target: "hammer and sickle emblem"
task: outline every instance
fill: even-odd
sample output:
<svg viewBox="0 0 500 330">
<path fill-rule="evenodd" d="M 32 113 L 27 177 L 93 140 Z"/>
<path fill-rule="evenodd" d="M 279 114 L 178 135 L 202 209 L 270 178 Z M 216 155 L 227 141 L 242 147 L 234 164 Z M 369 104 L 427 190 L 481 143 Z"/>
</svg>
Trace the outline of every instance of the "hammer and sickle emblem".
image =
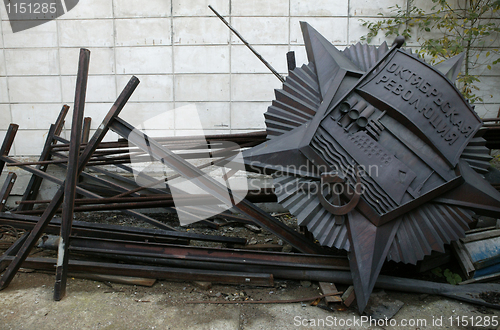
<svg viewBox="0 0 500 330">
<path fill-rule="evenodd" d="M 352 197 L 347 204 L 340 206 L 340 196 L 334 196 L 337 201 L 339 205 L 334 205 L 327 200 L 326 199 L 323 194 L 323 188 L 324 184 L 338 184 L 338 183 L 347 185 L 344 179 L 336 172 L 329 172 L 321 174 L 321 182 L 320 189 L 318 189 L 318 197 L 323 207 L 331 213 L 335 215 L 344 215 L 348 213 L 356 207 L 360 199 L 362 192 L 359 172 L 356 168 L 356 179 L 357 181 L 355 186 L 356 188 L 354 193 Z M 335 188 L 334 191 L 335 194 Z"/>
</svg>

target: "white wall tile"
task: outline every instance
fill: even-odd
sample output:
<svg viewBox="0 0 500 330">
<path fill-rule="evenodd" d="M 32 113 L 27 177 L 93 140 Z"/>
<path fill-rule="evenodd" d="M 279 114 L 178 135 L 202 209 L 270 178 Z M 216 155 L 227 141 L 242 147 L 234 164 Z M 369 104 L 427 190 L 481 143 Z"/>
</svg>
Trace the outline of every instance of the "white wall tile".
<svg viewBox="0 0 500 330">
<path fill-rule="evenodd" d="M 379 13 L 386 15 L 390 15 L 392 12 L 389 7 L 395 6 L 397 3 L 401 8 L 406 8 L 405 3 L 406 5 L 406 0 L 383 0 L 379 1 L 361 0 L 350 0 L 350 16 L 370 16 L 377 17 Z"/>
<path fill-rule="evenodd" d="M 13 123 L 11 116 L 10 108 L 8 104 L 0 104 L 0 130 L 4 130 L 8 128 L 8 126 L 12 121 Z M 0 141 L 4 141 L 2 140 L 0 140 Z"/>
<path fill-rule="evenodd" d="M 113 18 L 113 13 L 112 0 L 79 0 L 77 5 L 71 10 L 57 19 L 84 19 L 107 18 Z"/>
<path fill-rule="evenodd" d="M 233 74 L 231 88 L 233 101 L 267 101 L 271 102 L 274 98 L 274 89 L 281 88 L 282 84 L 273 74 Z"/>
<path fill-rule="evenodd" d="M 233 102 L 231 106 L 231 117 L 232 129 L 247 129 L 251 128 L 256 129 L 265 129 L 265 121 L 264 114 L 267 110 L 268 106 L 270 105 L 269 102 Z"/>
<path fill-rule="evenodd" d="M 499 104 L 484 103 L 482 104 L 475 104 L 475 110 L 478 115 L 482 118 L 491 118 L 498 117 L 500 109 Z"/>
<path fill-rule="evenodd" d="M 41 152 L 46 139 L 47 129 L 43 130 L 24 130 L 20 129 L 17 134 L 15 141 L 14 139 L 15 152 L 17 156 L 33 156 L 40 155 Z"/>
<path fill-rule="evenodd" d="M 490 71 L 487 67 L 487 65 L 491 65 L 495 58 L 493 53 L 490 49 L 484 49 L 484 50 L 476 52 L 471 53 L 474 57 L 478 56 L 475 61 L 476 63 L 473 69 L 471 66 L 470 71 L 471 73 L 477 75 L 492 76 L 496 76 L 500 74 L 500 67 L 496 67 L 499 65 L 492 65 L 492 69 Z M 487 57 L 486 54 L 489 52 L 490 53 Z"/>
<path fill-rule="evenodd" d="M 58 53 L 57 49 L 32 49 L 28 50 L 18 49 L 9 49 L 5 51 L 5 57 L 8 64 L 6 68 L 8 75 L 59 75 L 59 68 Z"/>
<path fill-rule="evenodd" d="M 173 77 L 170 75 L 138 75 L 140 83 L 130 98 L 129 102 L 160 102 L 173 101 Z M 130 76 L 126 75 L 121 75 L 117 76 L 117 86 L 124 86 L 128 83 Z"/>
<path fill-rule="evenodd" d="M 89 76 L 88 78 L 86 96 L 86 102 L 114 102 L 117 95 L 115 78 L 112 76 Z M 61 76 L 63 102 L 73 102 L 75 97 L 76 76 Z"/>
<path fill-rule="evenodd" d="M 295 52 L 296 65 L 297 67 L 301 67 L 304 64 L 308 64 L 309 62 L 307 58 L 307 54 L 306 51 L 305 46 L 299 45 L 301 46 L 292 46 L 291 45 L 290 50 Z"/>
<path fill-rule="evenodd" d="M 367 27 L 363 26 L 363 22 L 361 22 L 359 18 L 354 17 L 349 19 L 349 44 L 355 44 L 360 41 L 362 36 L 366 36 L 369 31 Z M 384 32 L 380 32 L 376 36 L 372 38 L 370 45 L 381 45 L 384 41 L 391 45 L 395 38 L 393 37 L 386 37 Z M 376 18 L 361 18 L 365 21 L 370 22 L 375 22 L 379 20 Z"/>
<path fill-rule="evenodd" d="M 48 130 L 51 124 L 55 122 L 60 111 L 61 107 L 61 103 L 56 103 L 52 104 L 11 104 L 12 121 L 19 125 L 20 129 L 33 129 Z M 71 122 L 71 115 L 68 113 L 67 121 Z"/>
<path fill-rule="evenodd" d="M 229 1 L 225 0 L 172 0 L 173 16 L 212 16 L 215 14 L 207 7 L 210 5 L 218 12 L 222 15 L 225 16 L 229 14 Z"/>
<path fill-rule="evenodd" d="M 5 138 L 6 134 L 6 130 L 3 130 L 8 128 L 8 123 L 6 126 L 5 123 L 2 123 L 2 124 L 0 132 L 0 139 L 2 142 Z M 9 155 L 15 155 L 15 147 L 14 144 L 11 148 Z"/>
<path fill-rule="evenodd" d="M 115 17 L 138 17 L 142 18 L 147 17 L 166 17 L 170 16 L 171 12 L 171 0 L 150 0 L 146 1 L 138 2 L 134 0 L 113 0 L 114 9 L 114 13 Z"/>
<path fill-rule="evenodd" d="M 41 76 L 39 77 L 9 77 L 9 85 L 10 101 L 13 103 L 22 103 L 26 102 L 35 103 L 41 103 L 50 102 L 61 103 L 61 91 L 60 78 L 55 76 Z"/>
<path fill-rule="evenodd" d="M 122 47 L 116 48 L 116 69 L 118 74 L 153 74 L 172 73 L 172 52 L 171 47 L 158 46 L 156 47 Z"/>
<path fill-rule="evenodd" d="M 118 141 L 119 138 L 121 138 L 118 134 L 110 130 L 106 133 L 106 134 L 102 141 L 105 142 L 114 142 Z M 92 135 L 95 132 L 91 132 L 91 137 Z"/>
<path fill-rule="evenodd" d="M 245 45 L 236 45 L 231 47 L 231 72 L 236 73 L 269 73 L 270 71 L 257 57 L 254 53 L 249 50 Z M 275 46 L 260 45 L 253 47 L 272 67 L 280 73 L 288 73 L 286 55 L 288 51 L 288 46 Z"/>
<path fill-rule="evenodd" d="M 288 44 L 289 26 L 289 17 L 234 17 L 232 21 L 233 27 L 242 34 L 247 42 L 252 45 L 265 44 L 271 44 L 275 45 L 280 44 Z M 233 43 L 242 43 L 237 36 L 233 34 L 231 37 Z"/>
<path fill-rule="evenodd" d="M 9 48 L 20 48 L 29 47 L 34 48 L 57 47 L 58 43 L 57 28 L 56 21 L 51 21 L 35 27 L 15 33 L 12 32 L 9 21 L 1 21 L 4 43 L 4 47 Z"/>
<path fill-rule="evenodd" d="M 115 45 L 120 46 L 142 46 L 165 45 L 171 45 L 171 18 L 149 18 L 141 19 L 135 18 L 137 19 L 119 19 L 115 20 L 115 28 L 116 34 L 115 41 Z"/>
<path fill-rule="evenodd" d="M 265 0 L 231 0 L 231 14 L 234 16 L 288 16 L 289 12 L 289 0 L 275 0 L 271 1 Z"/>
<path fill-rule="evenodd" d="M 306 18 L 291 18 L 290 44 L 304 44 L 302 32 L 299 21 L 305 21 L 322 35 L 329 41 L 337 45 L 347 43 L 347 30 L 348 22 L 347 18 L 335 18 L 313 17 Z"/>
<path fill-rule="evenodd" d="M 174 73 L 229 73 L 229 46 L 176 46 L 174 49 Z"/>
<path fill-rule="evenodd" d="M 187 103 L 177 102 L 175 112 L 175 126 L 176 130 L 181 129 L 188 129 L 193 128 L 193 118 L 197 118 L 199 121 L 203 130 L 222 130 L 230 128 L 230 106 L 229 102 L 205 102 Z"/>
<path fill-rule="evenodd" d="M 99 103 L 86 103 L 84 110 L 84 117 L 88 117 L 92 118 L 91 123 L 91 129 L 97 129 L 111 108 L 114 103 L 106 102 Z M 65 127 L 69 130 L 71 126 L 71 120 L 66 120 Z M 73 108 L 73 104 L 69 103 L 71 109 Z M 127 104 L 122 111 L 123 112 L 127 108 Z M 69 113 L 67 119 L 70 116 Z"/>
<path fill-rule="evenodd" d="M 0 49 L 0 76 L 5 76 L 6 74 L 5 62 L 4 51 L 3 49 Z"/>
<path fill-rule="evenodd" d="M 113 38 L 114 34 L 113 29 L 113 21 L 110 19 L 101 19 L 99 20 L 61 20 L 57 21 L 59 34 L 59 43 L 61 47 L 111 47 L 114 43 Z"/>
<path fill-rule="evenodd" d="M 498 86 L 500 86 L 500 76 L 485 76 L 481 77 L 481 81 L 475 84 L 479 89 L 479 91 L 476 91 L 475 94 L 483 98 L 484 102 L 489 103 L 493 103 L 500 104 L 500 94 L 498 91 Z"/>
<path fill-rule="evenodd" d="M 113 48 L 88 48 L 91 51 L 89 68 L 89 74 L 113 74 L 115 69 L 114 60 L 114 52 Z M 62 75 L 73 75 L 77 74 L 80 48 L 59 48 L 59 57 L 61 72 Z"/>
<path fill-rule="evenodd" d="M 127 104 L 121 112 L 120 117 L 138 129 L 147 131 L 150 130 L 173 130 L 175 126 L 174 108 L 173 103 L 163 102 L 147 103 L 132 103 Z"/>
<path fill-rule="evenodd" d="M 348 12 L 348 1 L 314 0 L 316 1 L 296 0 L 291 0 L 290 9 L 290 15 L 293 16 L 347 16 Z"/>
<path fill-rule="evenodd" d="M 414 0 L 413 3 L 416 6 L 420 9 L 421 9 L 427 12 L 431 12 L 433 7 L 437 5 L 433 1 L 419 0 Z M 457 3 L 455 2 L 450 1 L 446 3 L 452 6 L 453 6 Z M 439 8 L 439 6 L 435 8 Z"/>
<path fill-rule="evenodd" d="M 0 77 L 0 103 L 8 103 L 9 101 L 9 91 L 6 77 Z"/>
<path fill-rule="evenodd" d="M 228 44 L 230 31 L 217 17 L 181 17 L 173 19 L 173 43 L 182 45 L 189 44 Z"/>
<path fill-rule="evenodd" d="M 230 79 L 229 74 L 212 74 L 202 75 L 194 74 L 192 75 L 178 75 L 174 77 L 175 89 L 175 97 L 176 101 L 201 101 L 199 102 L 208 101 L 229 101 L 229 81 Z"/>
</svg>

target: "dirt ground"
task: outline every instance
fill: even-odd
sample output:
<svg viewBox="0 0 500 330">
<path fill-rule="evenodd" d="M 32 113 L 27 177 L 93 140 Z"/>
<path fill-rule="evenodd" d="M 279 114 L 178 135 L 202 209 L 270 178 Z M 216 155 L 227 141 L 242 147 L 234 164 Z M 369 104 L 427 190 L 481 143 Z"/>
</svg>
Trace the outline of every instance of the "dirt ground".
<svg viewBox="0 0 500 330">
<path fill-rule="evenodd" d="M 177 282 L 157 281 L 152 287 L 118 284 L 71 277 L 68 282 L 67 295 L 61 302 L 53 301 L 54 274 L 26 270 L 18 273 L 8 288 L 0 292 L 0 329 L 186 329 L 384 329 L 500 329 L 499 325 L 477 326 L 478 322 L 493 320 L 500 322 L 500 311 L 476 306 L 436 296 L 403 293 L 375 290 L 372 296 L 388 306 L 402 302 L 403 306 L 393 319 L 396 325 L 367 323 L 370 319 L 361 319 L 355 306 L 348 308 L 340 304 L 311 306 L 308 298 L 321 294 L 318 283 L 275 280 L 275 287 L 260 287 L 214 284 L 209 288 L 204 288 L 189 282 Z M 243 237 L 255 244 L 274 244 L 282 246 L 282 250 L 289 250 L 288 246 L 273 235 L 264 231 L 256 232 L 240 224 L 227 223 L 218 229 L 209 228 L 204 225 L 194 224 L 189 227 L 177 227 L 181 230 L 216 235 Z M 79 220 L 148 227 L 150 225 L 137 223 L 134 219 L 115 213 L 82 213 L 77 216 Z M 194 301 L 221 301 L 226 302 L 286 300 L 303 298 L 304 302 L 275 304 L 189 304 Z M 0 240 L 0 253 L 15 239 L 7 233 Z M 393 265 L 384 271 L 412 274 L 414 268 L 399 268 Z M 296 221 L 287 214 L 282 214 L 278 217 L 294 229 Z M 176 223 L 175 217 L 159 214 L 153 216 L 172 225 Z M 35 256 L 55 256 L 55 251 L 34 249 Z M 457 317 L 475 321 L 476 327 L 463 323 L 457 325 Z M 430 272 L 418 276 L 424 279 L 440 280 Z M 347 286 L 337 285 L 339 291 L 347 290 Z"/>
<path fill-rule="evenodd" d="M 112 284 L 111 287 L 101 282 L 73 278 L 69 278 L 67 295 L 62 301 L 56 302 L 52 300 L 54 280 L 54 275 L 41 273 L 19 273 L 8 288 L 0 292 L 0 329 L 205 329 L 389 329 L 498 329 L 494 326 L 482 327 L 461 326 L 451 325 L 449 318 L 458 316 L 473 317 L 479 320 L 495 316 L 500 319 L 500 311 L 475 306 L 434 296 L 375 291 L 375 295 L 380 296 L 387 301 L 402 301 L 404 305 L 394 318 L 399 326 L 371 326 L 366 323 L 360 326 L 340 326 L 341 322 L 361 320 L 355 308 L 346 309 L 339 305 L 333 305 L 332 311 L 309 305 L 307 301 L 302 303 L 253 305 L 188 304 L 189 301 L 206 300 L 228 301 L 242 297 L 249 297 L 255 300 L 275 300 L 312 297 L 320 293 L 316 282 L 307 288 L 294 281 L 278 281 L 273 288 L 214 285 L 208 290 L 199 288 L 191 283 L 180 283 L 159 281 L 152 287 L 146 287 Z M 405 321 L 421 323 L 413 326 L 400 326 Z M 323 322 L 334 321 L 334 317 L 339 325 L 335 327 Z M 437 322 L 442 317 L 442 326 Z"/>
</svg>

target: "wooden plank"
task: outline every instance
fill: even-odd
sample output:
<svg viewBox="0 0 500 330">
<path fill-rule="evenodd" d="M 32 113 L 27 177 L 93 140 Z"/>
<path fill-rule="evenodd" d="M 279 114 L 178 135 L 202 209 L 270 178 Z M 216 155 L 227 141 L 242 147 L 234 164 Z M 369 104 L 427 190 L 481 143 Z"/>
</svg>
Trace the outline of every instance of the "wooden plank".
<svg viewBox="0 0 500 330">
<path fill-rule="evenodd" d="M 461 239 L 461 240 L 464 244 L 467 243 L 491 238 L 498 237 L 500 236 L 500 229 L 496 229 L 494 230 L 490 230 L 472 234 L 467 234 L 466 237 Z"/>
<path fill-rule="evenodd" d="M 463 244 L 459 241 L 453 241 L 452 244 L 453 251 L 459 262 L 461 268 L 464 273 L 468 279 L 470 279 L 474 276 L 475 270 L 470 257 Z"/>
<path fill-rule="evenodd" d="M 351 285 L 343 294 L 341 298 L 345 306 L 350 307 L 350 306 L 354 301 L 356 298 L 354 288 L 355 287 Z"/>
<path fill-rule="evenodd" d="M 321 288 L 322 293 L 326 295 L 328 294 L 332 294 L 338 291 L 334 283 L 324 282 L 319 282 L 320 290 Z M 325 297 L 326 304 L 331 303 L 342 302 L 342 298 L 338 296 L 329 296 Z"/>
<path fill-rule="evenodd" d="M 470 257 L 472 263 L 476 270 L 484 268 L 500 263 L 500 237 L 495 237 L 486 239 L 469 242 L 464 244 L 464 247 L 468 253 Z"/>
</svg>

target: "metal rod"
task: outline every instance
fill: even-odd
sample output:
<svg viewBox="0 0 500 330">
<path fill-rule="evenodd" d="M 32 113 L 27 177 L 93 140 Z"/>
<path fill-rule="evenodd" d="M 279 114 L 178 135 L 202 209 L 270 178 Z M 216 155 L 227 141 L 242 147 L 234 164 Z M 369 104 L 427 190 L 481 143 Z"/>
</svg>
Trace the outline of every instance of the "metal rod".
<svg viewBox="0 0 500 330">
<path fill-rule="evenodd" d="M 10 172 L 6 178 L 5 182 L 0 191 L 0 212 L 3 212 L 8 198 L 15 182 L 17 177 L 16 173 Z"/>
<path fill-rule="evenodd" d="M 3 272 L 9 263 L 5 259 L 10 256 L 14 256 L 19 250 L 24 243 L 27 238 L 29 234 L 29 232 L 25 232 L 22 236 L 17 239 L 5 252 L 0 258 L 0 273 Z"/>
<path fill-rule="evenodd" d="M 110 263 L 70 260 L 69 265 L 69 270 L 73 272 L 90 272 L 94 274 L 101 274 L 138 277 L 161 279 L 173 281 L 209 281 L 214 283 L 231 284 L 251 285 L 271 287 L 274 285 L 272 274 L 262 274 L 235 272 L 227 272 L 212 270 L 182 269 L 170 267 L 163 267 L 139 265 Z M 24 260 L 22 265 L 27 268 L 42 269 L 53 271 L 57 259 L 51 258 L 28 258 Z M 13 257 L 6 257 L 6 262 L 13 262 Z"/>
<path fill-rule="evenodd" d="M 227 20 L 223 17 L 210 5 L 208 7 L 214 12 L 216 16 L 220 18 L 225 25 L 246 45 L 269 70 L 284 84 L 285 80 L 267 61 L 248 43 L 241 35 L 238 31 L 231 26 Z"/>
<path fill-rule="evenodd" d="M 209 235 L 159 229 L 155 229 L 98 223 L 93 223 L 82 221 L 74 221 L 73 229 L 75 235 L 82 237 L 111 238 L 123 240 L 152 242 L 157 243 L 171 243 L 175 240 L 187 241 L 192 240 L 212 242 L 228 244 L 246 244 L 246 239 L 243 238 Z M 0 217 L 0 224 L 8 225 L 25 230 L 32 230 L 34 226 L 40 218 L 35 216 L 20 215 L 3 213 Z M 51 229 L 46 233 L 53 234 L 58 234 L 60 231 L 61 218 L 53 218 L 47 228 Z"/>
<path fill-rule="evenodd" d="M 84 120 L 83 126 L 81 143 L 84 144 L 88 143 L 88 141 L 90 136 L 91 122 L 91 117 L 85 117 Z"/>
<path fill-rule="evenodd" d="M 7 156 L 9 153 L 12 146 L 19 126 L 16 124 L 11 123 L 7 131 L 3 142 L 1 147 L 0 148 L 0 156 Z M 5 166 L 5 161 L 1 160 L 0 161 L 0 175 L 2 174 L 4 166 Z"/>
<path fill-rule="evenodd" d="M 74 201 L 76 197 L 76 189 L 78 177 L 78 164 L 80 144 L 82 139 L 83 122 L 90 56 L 90 50 L 81 48 L 80 50 L 78 70 L 75 91 L 74 109 L 73 112 L 67 172 L 64 187 L 64 194 L 62 210 L 62 217 L 58 255 L 58 261 L 56 269 L 56 276 L 54 288 L 54 300 L 59 301 L 65 296 L 67 279 L 69 256 L 69 239 L 71 232 L 74 210 Z"/>
</svg>

